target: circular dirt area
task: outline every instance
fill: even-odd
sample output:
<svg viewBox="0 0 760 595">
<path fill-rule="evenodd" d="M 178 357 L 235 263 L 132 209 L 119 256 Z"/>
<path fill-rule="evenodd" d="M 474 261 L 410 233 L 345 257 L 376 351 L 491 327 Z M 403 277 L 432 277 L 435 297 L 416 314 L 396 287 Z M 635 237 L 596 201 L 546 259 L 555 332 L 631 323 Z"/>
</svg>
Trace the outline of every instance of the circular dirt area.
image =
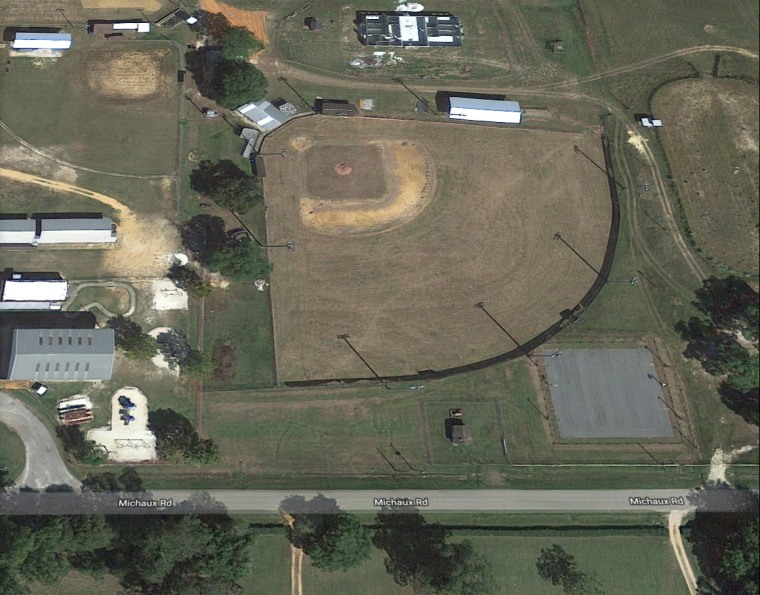
<svg viewBox="0 0 760 595">
<path fill-rule="evenodd" d="M 339 175 L 343 176 L 348 175 L 352 172 L 352 167 L 348 164 L 343 163 L 336 165 L 335 170 L 338 174 Z"/>
<path fill-rule="evenodd" d="M 144 51 L 113 51 L 96 53 L 86 66 L 84 78 L 86 86 L 95 94 L 105 99 L 113 101 L 130 101 L 151 99 L 160 95 L 164 88 L 162 69 L 162 61 L 168 53 L 167 49 Z"/>
</svg>

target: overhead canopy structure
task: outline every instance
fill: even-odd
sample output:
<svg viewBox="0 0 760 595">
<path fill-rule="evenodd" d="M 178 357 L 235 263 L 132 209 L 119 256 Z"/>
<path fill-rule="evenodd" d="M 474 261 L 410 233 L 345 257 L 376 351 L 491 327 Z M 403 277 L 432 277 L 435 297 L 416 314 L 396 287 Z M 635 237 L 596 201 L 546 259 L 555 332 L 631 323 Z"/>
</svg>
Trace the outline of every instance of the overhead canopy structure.
<svg viewBox="0 0 760 595">
<path fill-rule="evenodd" d="M 236 111 L 249 120 L 265 132 L 268 132 L 277 128 L 289 119 L 291 116 L 283 112 L 266 100 L 256 103 L 253 102 L 239 107 Z"/>
<path fill-rule="evenodd" d="M 453 119 L 501 123 L 520 124 L 522 113 L 519 102 L 501 100 L 479 99 L 464 97 L 450 97 L 450 106 L 449 117 Z"/>
<path fill-rule="evenodd" d="M 462 46 L 462 28 L 457 17 L 450 13 L 438 12 L 415 12 L 409 11 L 357 11 L 356 18 L 358 39 L 362 44 L 372 46 L 417 47 L 442 46 Z M 409 5 L 415 8 L 420 5 Z"/>
<path fill-rule="evenodd" d="M 72 44 L 72 39 L 71 34 L 63 33 L 24 33 L 20 32 L 15 34 L 15 38 L 11 45 L 12 49 L 19 50 L 32 50 L 45 49 L 62 50 L 69 49 Z"/>
</svg>

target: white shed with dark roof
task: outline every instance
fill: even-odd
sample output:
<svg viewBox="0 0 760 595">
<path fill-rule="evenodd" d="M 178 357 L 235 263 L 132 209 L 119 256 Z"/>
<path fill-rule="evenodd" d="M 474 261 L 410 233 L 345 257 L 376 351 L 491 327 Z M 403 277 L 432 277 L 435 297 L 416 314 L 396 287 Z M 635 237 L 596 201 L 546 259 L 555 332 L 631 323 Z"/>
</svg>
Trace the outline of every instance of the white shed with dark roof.
<svg viewBox="0 0 760 595">
<path fill-rule="evenodd" d="M 113 329 L 16 329 L 13 334 L 13 339 L 7 377 L 12 380 L 47 381 L 94 381 L 111 379 L 115 349 L 115 335 Z"/>
</svg>

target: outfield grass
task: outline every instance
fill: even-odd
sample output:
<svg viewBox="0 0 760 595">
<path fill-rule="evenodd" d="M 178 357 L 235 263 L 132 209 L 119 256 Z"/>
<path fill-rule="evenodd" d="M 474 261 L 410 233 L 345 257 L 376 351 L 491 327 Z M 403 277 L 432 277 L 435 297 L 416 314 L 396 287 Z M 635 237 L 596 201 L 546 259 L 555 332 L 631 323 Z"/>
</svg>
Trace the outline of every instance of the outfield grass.
<svg viewBox="0 0 760 595">
<path fill-rule="evenodd" d="M 22 473 L 25 463 L 25 448 L 23 443 L 17 434 L 5 425 L 0 422 L 0 468 L 6 468 L 8 479 L 12 481 Z"/>
</svg>

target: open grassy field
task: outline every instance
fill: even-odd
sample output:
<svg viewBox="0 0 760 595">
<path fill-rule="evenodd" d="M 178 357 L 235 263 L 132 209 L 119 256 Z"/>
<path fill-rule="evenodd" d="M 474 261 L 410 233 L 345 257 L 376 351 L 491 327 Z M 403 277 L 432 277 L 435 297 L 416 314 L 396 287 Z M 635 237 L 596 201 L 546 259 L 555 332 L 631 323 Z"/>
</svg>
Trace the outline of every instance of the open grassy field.
<svg viewBox="0 0 760 595">
<path fill-rule="evenodd" d="M 137 174 L 172 174 L 176 168 L 178 88 L 176 74 L 178 61 L 177 50 L 167 43 L 150 41 L 110 42 L 81 32 L 76 32 L 73 47 L 58 59 L 13 58 L 0 86 L 0 118 L 18 135 L 39 149 L 69 163 L 114 172 Z"/>
<path fill-rule="evenodd" d="M 760 214 L 758 175 L 759 95 L 757 85 L 742 81 L 716 78 L 702 78 L 675 82 L 659 90 L 653 101 L 654 112 L 666 122 L 679 123 L 674 126 L 665 125 L 659 133 L 695 243 L 710 257 L 740 272 L 757 275 L 759 268 L 757 256 L 760 245 L 758 234 Z"/>
<path fill-rule="evenodd" d="M 4 424 L 0 424 L 0 468 L 6 468 L 8 479 L 12 481 L 22 473 L 25 463 L 25 447 L 19 436 Z"/>
<path fill-rule="evenodd" d="M 434 401 L 424 401 L 423 406 L 427 438 L 429 444 L 430 460 L 436 464 L 449 464 L 504 463 L 506 456 L 502 448 L 501 440 L 507 436 L 502 424 L 500 406 L 498 402 L 488 401 L 484 402 L 451 400 L 442 402 Z M 469 428 L 473 436 L 472 444 L 459 446 L 451 443 L 449 423 L 457 418 L 449 418 L 450 409 L 462 408 L 463 416 L 460 421 Z"/>
<path fill-rule="evenodd" d="M 146 0 L 142 1 L 132 0 L 70 0 L 0 0 L 0 24 L 16 26 L 21 25 L 57 25 L 63 27 L 71 23 L 84 24 L 90 19 L 106 19 L 123 20 L 143 17 L 135 10 L 139 7 L 153 19 L 157 18 L 169 11 L 169 7 L 173 6 L 170 0 Z M 56 8 L 64 8 L 64 13 L 58 12 Z"/>
<path fill-rule="evenodd" d="M 611 209 L 605 177 L 594 165 L 573 150 L 574 144 L 600 163 L 598 140 L 589 135 L 449 124 L 313 117 L 294 122 L 266 140 L 263 152 L 287 146 L 290 159 L 270 158 L 264 185 L 268 209 L 269 241 L 294 240 L 297 250 L 273 252 L 272 286 L 278 365 L 282 381 L 370 375 L 364 364 L 337 335 L 348 332 L 352 344 L 380 375 L 403 374 L 467 363 L 513 349 L 516 344 L 473 304 L 484 300 L 488 310 L 518 341 L 525 342 L 558 320 L 561 310 L 574 307 L 593 282 L 596 273 L 567 247 L 552 237 L 557 232 L 594 267 L 601 264 L 609 230 Z M 357 146 L 370 142 L 391 145 L 392 156 L 382 162 L 390 186 L 396 189 L 381 206 L 356 200 L 350 203 L 310 200 L 301 150 L 326 144 Z"/>
<path fill-rule="evenodd" d="M 688 3 L 676 0 L 627 0 L 611 3 L 604 0 L 581 0 L 580 4 L 586 22 L 588 44 L 596 66 L 601 68 L 627 65 L 680 49 L 700 45 L 719 45 L 736 46 L 754 50 L 758 50 L 758 5 L 752 0 L 737 0 L 728 5 L 720 0 L 706 0 L 695 3 Z"/>
<path fill-rule="evenodd" d="M 256 536 L 251 552 L 251 572 L 238 582 L 243 588 L 242 594 L 247 595 L 290 595 L 291 591 L 290 568 L 290 545 L 282 530 L 282 534 L 260 534 Z"/>
</svg>

